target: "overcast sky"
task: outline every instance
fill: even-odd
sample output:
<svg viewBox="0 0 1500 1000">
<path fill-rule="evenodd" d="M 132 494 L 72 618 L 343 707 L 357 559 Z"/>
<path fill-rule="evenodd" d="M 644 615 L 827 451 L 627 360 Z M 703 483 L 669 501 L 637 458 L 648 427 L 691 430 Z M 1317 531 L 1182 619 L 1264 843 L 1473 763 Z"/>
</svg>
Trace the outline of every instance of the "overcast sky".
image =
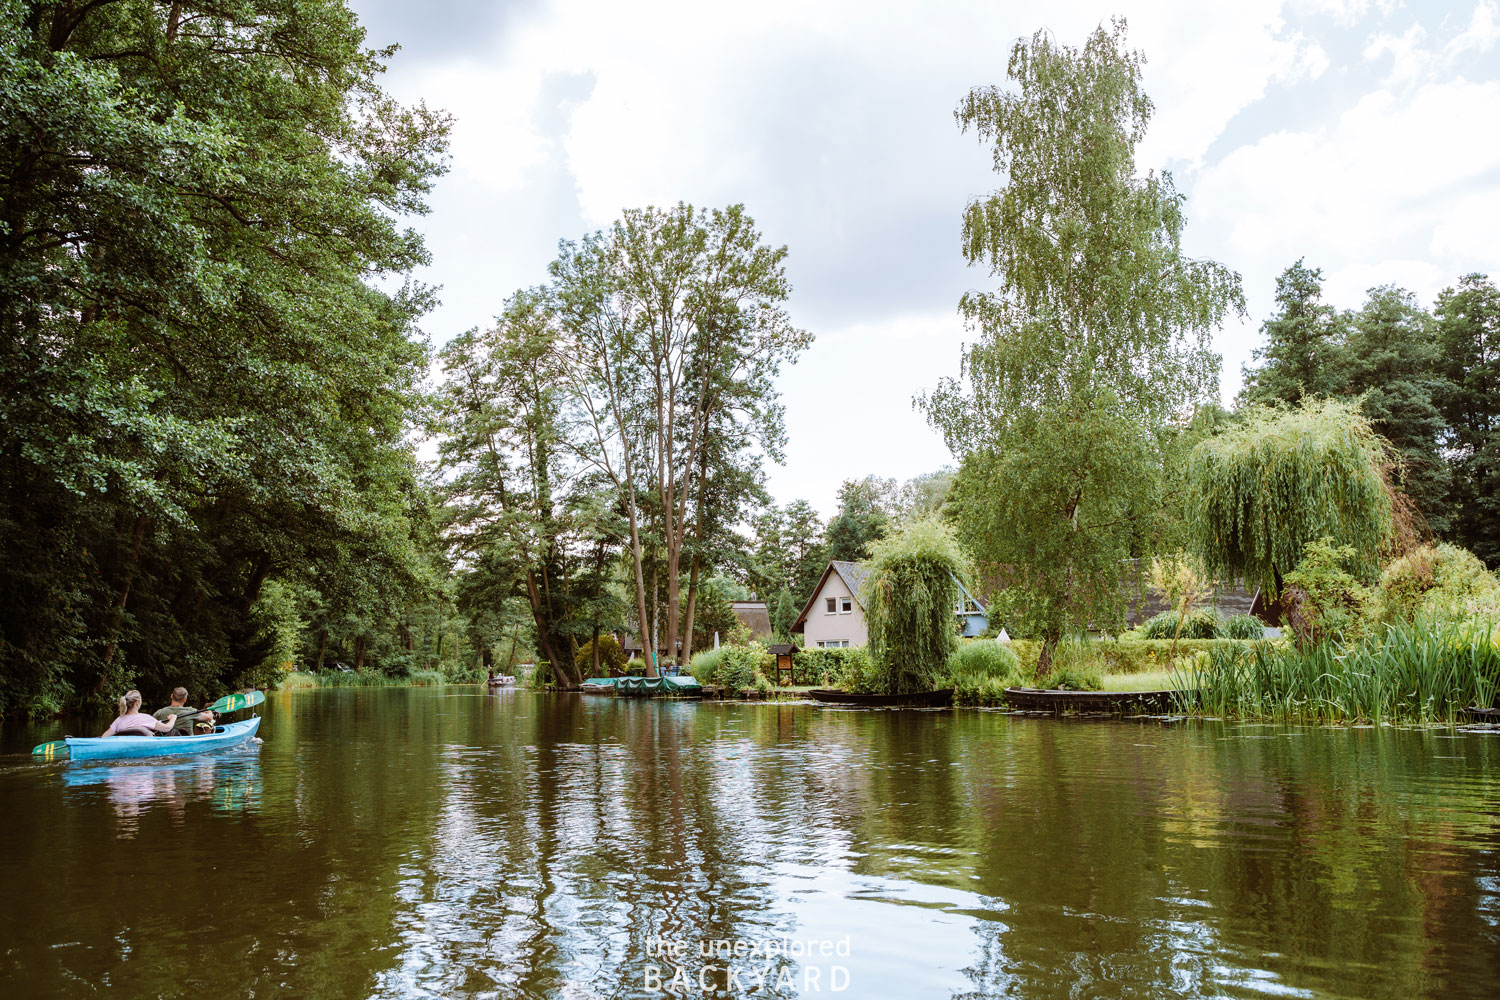
<svg viewBox="0 0 1500 1000">
<path fill-rule="evenodd" d="M 451 173 L 440 181 L 421 228 L 434 257 L 421 279 L 442 286 L 442 304 L 423 324 L 435 344 L 491 320 L 512 290 L 542 282 L 558 242 L 609 224 L 625 206 L 744 203 L 769 242 L 788 245 L 793 319 L 817 342 L 781 380 L 790 438 L 786 465 L 768 471 L 777 501 L 805 498 L 829 514 L 839 482 L 872 473 L 904 480 L 952 461 L 910 399 L 957 369 L 964 332 L 955 307 L 964 290 L 994 286 L 987 273 L 965 267 L 958 244 L 962 206 L 997 186 L 987 151 L 955 128 L 952 109 L 971 86 L 1002 82 L 1012 41 L 1043 27 L 1074 46 L 1111 14 L 1128 18 L 1131 44 L 1147 56 L 1145 83 L 1157 111 L 1138 166 L 1171 170 L 1188 201 L 1187 252 L 1221 261 L 1242 273 L 1250 316 L 1219 331 L 1226 402 L 1236 393 L 1281 270 L 1300 257 L 1325 270 L 1330 301 L 1354 308 L 1372 285 L 1394 282 L 1416 291 L 1426 303 L 1464 272 L 1500 273 L 1500 4 L 1495 0 L 1404 4 L 1374 0 L 984 3 L 782 0 L 747 3 L 551 0 L 352 0 L 373 46 L 400 43 L 385 82 L 402 101 L 422 99 L 455 115 Z"/>
</svg>

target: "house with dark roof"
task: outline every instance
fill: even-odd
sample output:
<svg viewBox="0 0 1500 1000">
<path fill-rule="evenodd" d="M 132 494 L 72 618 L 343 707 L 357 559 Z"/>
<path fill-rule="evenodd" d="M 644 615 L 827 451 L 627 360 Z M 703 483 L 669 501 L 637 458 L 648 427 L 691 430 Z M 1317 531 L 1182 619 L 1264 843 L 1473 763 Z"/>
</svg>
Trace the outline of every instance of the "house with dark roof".
<svg viewBox="0 0 1500 1000">
<path fill-rule="evenodd" d="M 730 605 L 738 621 L 749 629 L 756 640 L 766 640 L 770 638 L 772 630 L 768 607 L 765 602 L 753 601 L 733 601 Z M 619 641 L 628 658 L 634 659 L 640 656 L 642 647 L 638 634 L 626 633 L 619 636 Z M 666 649 L 665 638 L 661 639 L 662 648 L 658 650 L 658 656 L 663 659 L 672 659 L 672 654 Z M 677 653 L 681 652 L 682 644 L 679 640 Z M 720 640 L 727 640 L 729 636 L 721 636 Z"/>
<path fill-rule="evenodd" d="M 793 626 L 793 631 L 804 633 L 804 648 L 852 648 L 868 644 L 868 629 L 859 593 L 870 572 L 869 565 L 847 561 L 832 561 L 825 570 L 811 597 Z M 960 584 L 961 598 L 955 611 L 964 636 L 978 635 L 988 627 L 986 607 Z"/>
<path fill-rule="evenodd" d="M 1222 583 L 1214 585 L 1198 606 L 1217 612 L 1222 619 L 1241 614 L 1248 614 L 1256 617 L 1275 634 L 1279 634 L 1279 609 L 1274 602 L 1269 601 L 1259 587 L 1248 587 L 1236 582 Z M 1161 613 L 1174 609 L 1162 596 L 1140 583 L 1148 567 L 1147 562 L 1140 559 L 1127 560 L 1128 569 L 1125 582 L 1125 628 L 1133 628 Z"/>
</svg>

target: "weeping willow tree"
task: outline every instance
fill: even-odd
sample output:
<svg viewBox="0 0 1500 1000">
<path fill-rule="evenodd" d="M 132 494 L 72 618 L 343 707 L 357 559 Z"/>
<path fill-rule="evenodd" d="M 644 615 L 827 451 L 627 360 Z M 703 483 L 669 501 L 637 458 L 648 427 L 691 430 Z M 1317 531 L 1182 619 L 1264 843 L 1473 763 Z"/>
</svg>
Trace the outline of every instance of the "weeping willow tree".
<svg viewBox="0 0 1500 1000">
<path fill-rule="evenodd" d="M 950 655 L 957 649 L 957 622 L 954 611 L 961 594 L 958 580 L 969 575 L 968 563 L 952 533 L 937 521 L 919 519 L 877 545 L 872 556 L 872 570 L 862 587 L 861 600 L 866 610 L 870 651 L 885 694 L 908 694 L 931 690 L 934 680 L 943 671 Z"/>
<path fill-rule="evenodd" d="M 1296 409 L 1257 408 L 1244 422 L 1196 446 L 1189 460 L 1188 487 L 1194 545 L 1211 577 L 1241 578 L 1275 597 L 1281 593 L 1283 578 L 1301 560 L 1306 545 L 1324 537 L 1353 550 L 1351 570 L 1369 580 L 1378 575 L 1381 556 L 1389 551 L 1393 539 L 1405 533 L 1405 503 L 1391 486 L 1392 452 L 1352 401 L 1331 400 L 1311 401 Z"/>
</svg>

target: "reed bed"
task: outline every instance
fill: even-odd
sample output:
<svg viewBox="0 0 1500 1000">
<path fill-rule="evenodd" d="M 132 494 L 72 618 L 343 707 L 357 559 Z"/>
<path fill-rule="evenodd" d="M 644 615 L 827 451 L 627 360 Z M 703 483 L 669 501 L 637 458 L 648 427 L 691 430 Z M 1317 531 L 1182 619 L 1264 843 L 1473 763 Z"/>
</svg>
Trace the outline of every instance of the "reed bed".
<svg viewBox="0 0 1500 1000">
<path fill-rule="evenodd" d="M 442 671 L 427 670 L 413 672 L 405 676 L 388 675 L 376 672 L 339 672 L 335 671 L 312 673 L 294 671 L 285 674 L 277 687 L 284 690 L 319 688 L 435 686 L 459 682 L 448 678 Z"/>
<path fill-rule="evenodd" d="M 1436 625 L 1393 625 L 1374 637 L 1346 645 L 1329 642 L 1309 649 L 1265 646 L 1215 649 L 1201 669 L 1179 671 L 1173 687 L 1184 691 L 1183 709 L 1216 716 L 1298 722 L 1454 722 L 1466 706 L 1493 706 L 1500 681 L 1500 634 L 1493 625 L 1477 622 Z"/>
</svg>

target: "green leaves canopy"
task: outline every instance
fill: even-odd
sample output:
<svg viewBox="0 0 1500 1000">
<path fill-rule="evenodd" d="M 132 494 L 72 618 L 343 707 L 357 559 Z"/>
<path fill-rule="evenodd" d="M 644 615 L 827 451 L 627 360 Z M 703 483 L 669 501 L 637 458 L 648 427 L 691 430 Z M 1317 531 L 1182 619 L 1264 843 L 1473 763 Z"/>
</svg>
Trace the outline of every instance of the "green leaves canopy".
<svg viewBox="0 0 1500 1000">
<path fill-rule="evenodd" d="M 396 106 L 375 85 L 384 54 L 366 51 L 352 13 L 333 0 L 240 0 L 227 4 L 47 4 L 0 0 L 0 542 L 12 612 L 0 628 L 0 657 L 8 666 L 0 707 L 13 708 L 45 690 L 90 690 L 135 676 L 146 690 L 187 673 L 201 684 L 221 682 L 257 664 L 266 642 L 250 611 L 265 580 L 284 574 L 316 575 L 315 567 L 357 548 L 356 568 L 372 564 L 410 583 L 421 573 L 414 551 L 415 467 L 403 438 L 407 410 L 426 361 L 413 324 L 431 298 L 414 285 L 379 290 L 371 283 L 426 261 L 420 239 L 396 219 L 417 210 L 440 166 L 447 122 L 423 109 Z"/>
<path fill-rule="evenodd" d="M 959 308 L 977 339 L 964 353 L 960 379 L 948 379 L 919 402 L 964 464 L 955 490 L 960 529 L 990 581 L 1003 577 L 1027 589 L 1025 605 L 1047 643 L 1040 669 L 1063 632 L 1117 606 L 1123 555 L 1156 533 L 1163 506 L 1156 502 L 1164 469 L 1157 432 L 1216 391 L 1218 364 L 1208 338 L 1229 309 L 1243 309 L 1238 275 L 1216 262 L 1193 260 L 1182 253 L 1183 202 L 1168 173 L 1137 175 L 1133 155 L 1151 117 L 1152 103 L 1140 88 L 1142 56 L 1125 48 L 1125 24 L 1095 30 L 1082 49 L 1057 44 L 1045 31 L 1015 43 L 1009 64 L 1010 90 L 987 87 L 973 89 L 954 113 L 960 127 L 992 145 L 993 165 L 1007 180 L 1000 192 L 971 202 L 964 213 L 963 250 L 970 264 L 985 264 L 1000 281 L 998 290 L 965 294 Z M 1006 510 L 1003 523 L 988 512 Z"/>
<path fill-rule="evenodd" d="M 870 573 L 861 588 L 860 601 L 866 610 L 870 651 L 885 694 L 907 694 L 931 690 L 934 679 L 941 673 L 958 644 L 955 612 L 961 593 L 958 580 L 971 578 L 969 565 L 950 529 L 933 520 L 913 521 L 896 534 L 878 543 L 871 561 Z"/>
<path fill-rule="evenodd" d="M 1378 575 L 1380 556 L 1393 532 L 1393 499 L 1385 474 L 1392 460 L 1389 448 L 1353 403 L 1335 400 L 1309 401 L 1297 410 L 1258 409 L 1251 412 L 1244 421 L 1197 445 L 1190 458 L 1188 482 L 1194 548 L 1211 576 L 1223 579 L 1242 578 L 1276 597 L 1284 575 L 1301 561 L 1306 545 L 1326 536 L 1352 548 L 1353 568 L 1368 581 Z"/>
</svg>

